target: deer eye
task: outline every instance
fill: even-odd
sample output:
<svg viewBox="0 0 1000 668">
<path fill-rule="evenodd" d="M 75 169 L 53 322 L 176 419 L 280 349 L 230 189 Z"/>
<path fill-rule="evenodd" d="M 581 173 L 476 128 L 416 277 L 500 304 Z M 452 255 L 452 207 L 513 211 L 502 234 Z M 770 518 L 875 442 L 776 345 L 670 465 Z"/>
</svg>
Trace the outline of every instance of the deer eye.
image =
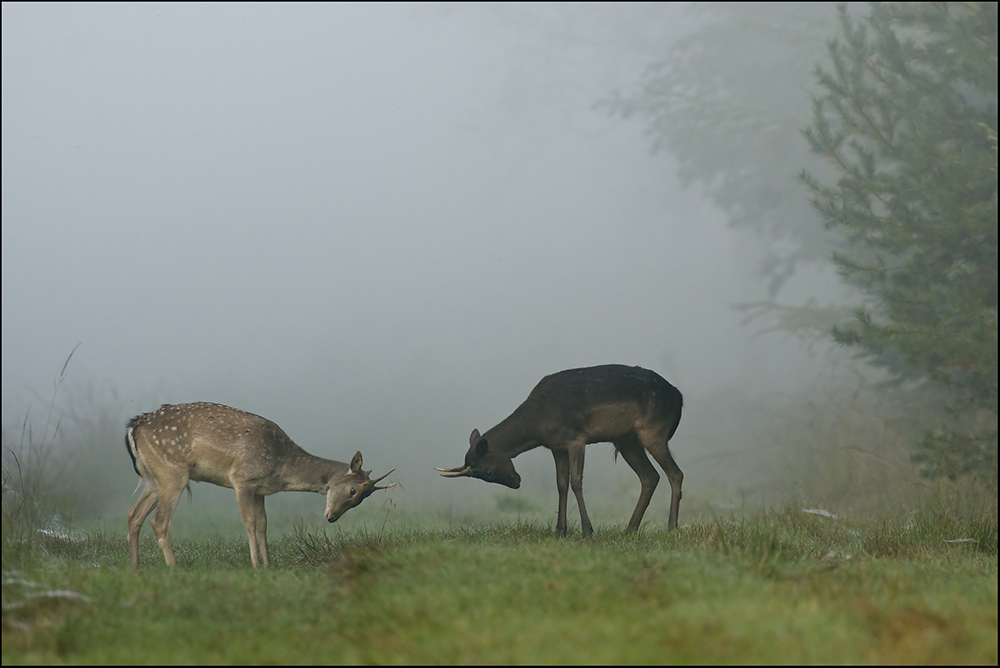
<svg viewBox="0 0 1000 668">
<path fill-rule="evenodd" d="M 352 496 L 352 497 L 356 495 L 356 490 L 355 488 L 351 488 L 350 491 L 350 496 Z"/>
</svg>

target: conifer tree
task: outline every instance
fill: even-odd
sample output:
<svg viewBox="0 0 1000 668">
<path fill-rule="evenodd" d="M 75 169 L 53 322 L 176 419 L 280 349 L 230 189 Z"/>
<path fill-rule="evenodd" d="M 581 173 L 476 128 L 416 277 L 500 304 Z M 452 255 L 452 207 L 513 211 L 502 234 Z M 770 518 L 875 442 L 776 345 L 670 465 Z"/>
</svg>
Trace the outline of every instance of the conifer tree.
<svg viewBox="0 0 1000 668">
<path fill-rule="evenodd" d="M 857 310 L 854 324 L 832 330 L 837 342 L 855 347 L 871 362 L 886 369 L 894 379 L 936 389 L 945 401 L 939 428 L 929 431 L 913 456 L 927 475 L 956 476 L 971 472 L 997 480 L 997 324 L 998 300 L 997 171 L 997 3 L 897 3 L 872 5 L 867 19 L 858 22 L 841 6 L 839 36 L 829 42 L 830 69 L 816 68 L 821 94 L 814 101 L 814 120 L 805 133 L 814 151 L 827 158 L 837 172 L 836 183 L 825 183 L 804 171 L 803 178 L 826 225 L 841 234 L 846 244 L 833 257 L 844 280 L 864 291 L 867 303 Z"/>
</svg>

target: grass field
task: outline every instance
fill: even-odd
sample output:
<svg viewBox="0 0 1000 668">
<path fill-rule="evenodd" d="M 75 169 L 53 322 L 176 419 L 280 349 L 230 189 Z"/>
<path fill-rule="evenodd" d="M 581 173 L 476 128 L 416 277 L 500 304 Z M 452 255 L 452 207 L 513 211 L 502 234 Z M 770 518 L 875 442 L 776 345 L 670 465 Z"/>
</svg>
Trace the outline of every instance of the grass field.
<svg viewBox="0 0 1000 668">
<path fill-rule="evenodd" d="M 272 539 L 272 568 L 258 572 L 251 568 L 245 539 L 237 533 L 175 542 L 179 567 L 168 571 L 147 527 L 141 547 L 142 571 L 127 569 L 124 535 L 98 529 L 83 536 L 39 536 L 27 553 L 5 545 L 3 593 L 3 663 L 910 663 L 997 663 L 997 520 L 926 511 L 902 518 L 862 520 L 821 516 L 790 506 L 745 518 L 696 521 L 670 533 L 656 528 L 628 536 L 619 526 L 597 526 L 594 540 L 555 539 L 552 525 L 514 520 L 455 529 L 422 527 L 420 522 L 351 531 L 303 526 Z"/>
</svg>

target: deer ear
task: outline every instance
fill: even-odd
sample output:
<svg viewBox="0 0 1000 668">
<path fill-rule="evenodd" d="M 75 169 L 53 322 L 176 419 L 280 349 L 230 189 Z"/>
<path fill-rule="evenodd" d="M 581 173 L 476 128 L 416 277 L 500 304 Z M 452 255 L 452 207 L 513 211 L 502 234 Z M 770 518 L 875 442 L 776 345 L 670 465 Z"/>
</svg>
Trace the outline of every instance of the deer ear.
<svg viewBox="0 0 1000 668">
<path fill-rule="evenodd" d="M 487 454 L 488 450 L 488 443 L 487 439 L 483 438 L 475 444 L 476 450 L 476 455 L 479 457 L 483 457 Z"/>
<path fill-rule="evenodd" d="M 350 473 L 355 474 L 360 473 L 363 460 L 360 451 L 357 451 L 353 457 L 350 464 Z"/>
<path fill-rule="evenodd" d="M 479 441 L 481 437 L 480 433 L 478 429 L 474 429 L 470 436 L 470 445 L 475 445 Z"/>
</svg>

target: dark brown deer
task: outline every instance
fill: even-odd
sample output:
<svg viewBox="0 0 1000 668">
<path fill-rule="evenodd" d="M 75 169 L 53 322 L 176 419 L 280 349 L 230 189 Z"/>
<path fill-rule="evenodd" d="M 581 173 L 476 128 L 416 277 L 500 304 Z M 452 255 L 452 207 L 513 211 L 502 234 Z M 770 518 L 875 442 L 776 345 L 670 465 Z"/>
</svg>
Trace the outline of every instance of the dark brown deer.
<svg viewBox="0 0 1000 668">
<path fill-rule="evenodd" d="M 142 494 L 128 514 L 128 547 L 132 565 L 138 567 L 138 538 L 143 523 L 152 510 L 157 509 L 152 525 L 167 564 L 172 567 L 175 563 L 169 535 L 169 524 L 182 491 L 190 488 L 189 481 L 203 481 L 234 489 L 249 541 L 251 561 L 255 568 L 269 564 L 264 496 L 283 491 L 316 492 L 327 496 L 325 516 L 332 523 L 375 491 L 394 487 L 375 485 L 393 471 L 373 481 L 362 468 L 362 455 L 357 451 L 349 464 L 313 456 L 298 446 L 273 422 L 252 413 L 214 403 L 193 403 L 178 405 L 163 405 L 159 410 L 134 417 L 128 424 L 125 442 L 136 472 L 146 483 Z"/>
<path fill-rule="evenodd" d="M 671 505 L 667 529 L 677 527 L 683 475 L 668 449 L 668 441 L 674 434 L 681 418 L 682 398 L 681 392 L 656 373 L 642 368 L 619 365 L 605 365 L 563 371 L 544 377 L 533 389 L 526 400 L 507 418 L 484 434 L 473 429 L 464 467 L 438 470 L 446 477 L 473 477 L 518 489 L 521 478 L 513 467 L 512 458 L 535 447 L 545 446 L 554 456 L 559 499 L 557 525 L 558 536 L 565 536 L 567 529 L 567 489 L 572 486 L 580 512 L 583 537 L 589 537 L 593 531 L 585 506 L 582 489 L 585 446 L 590 443 L 611 442 L 638 476 L 641 484 L 640 496 L 627 528 L 631 533 L 637 530 L 660 477 L 646 455 L 647 450 L 664 470 L 671 486 Z"/>
</svg>

